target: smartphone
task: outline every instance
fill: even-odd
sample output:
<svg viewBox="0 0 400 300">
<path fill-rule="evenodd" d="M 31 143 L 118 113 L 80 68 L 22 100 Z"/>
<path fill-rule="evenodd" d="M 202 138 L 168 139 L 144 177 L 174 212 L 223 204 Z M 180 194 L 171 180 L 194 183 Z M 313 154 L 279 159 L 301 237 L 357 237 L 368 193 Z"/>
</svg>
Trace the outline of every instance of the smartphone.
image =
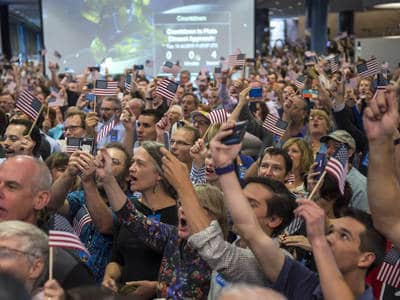
<svg viewBox="0 0 400 300">
<path fill-rule="evenodd" d="M 318 152 L 316 156 L 315 163 L 316 161 L 317 165 L 315 169 L 315 172 L 320 172 L 320 174 L 317 179 L 319 179 L 320 175 L 321 175 L 325 168 L 326 162 L 326 153 L 320 152 Z"/>
<path fill-rule="evenodd" d="M 93 154 L 94 143 L 94 139 L 92 138 L 83 138 L 82 140 L 81 138 L 80 147 L 81 151 L 91 154 Z"/>
<path fill-rule="evenodd" d="M 235 127 L 232 134 L 222 139 L 221 142 L 226 145 L 230 145 L 239 144 L 242 140 L 247 128 L 247 124 L 248 122 L 246 119 L 245 121 L 237 122 L 235 125 Z"/>
<path fill-rule="evenodd" d="M 166 61 L 164 64 L 165 67 L 172 68 L 173 67 L 173 63 L 169 61 Z"/>
<path fill-rule="evenodd" d="M 312 98 L 318 96 L 318 90 L 308 89 L 308 90 L 306 89 L 302 91 L 302 96 L 305 98 Z"/>
<path fill-rule="evenodd" d="M 96 96 L 94 95 L 96 94 L 90 93 L 89 93 L 85 95 L 85 100 L 90 102 L 94 101 Z"/>
<path fill-rule="evenodd" d="M 143 70 L 144 68 L 144 66 L 142 65 L 134 65 L 133 68 L 133 70 Z"/>
<path fill-rule="evenodd" d="M 218 66 L 219 67 L 215 67 L 214 70 L 214 74 L 220 74 L 222 72 L 222 68 Z"/>
<path fill-rule="evenodd" d="M 92 72 L 96 71 L 99 72 L 100 72 L 100 66 L 91 66 L 93 67 L 89 67 L 89 71 Z"/>
<path fill-rule="evenodd" d="M 252 98 L 261 98 L 262 96 L 262 87 L 255 87 L 257 88 L 252 88 L 249 93 L 249 97 Z"/>
</svg>

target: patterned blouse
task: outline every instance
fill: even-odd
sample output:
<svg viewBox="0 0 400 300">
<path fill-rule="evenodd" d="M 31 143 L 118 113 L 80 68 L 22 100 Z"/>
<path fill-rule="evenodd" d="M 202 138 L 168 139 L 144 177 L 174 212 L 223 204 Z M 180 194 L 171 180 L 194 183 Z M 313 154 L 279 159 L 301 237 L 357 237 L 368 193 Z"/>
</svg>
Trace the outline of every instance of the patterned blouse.
<svg viewBox="0 0 400 300">
<path fill-rule="evenodd" d="M 211 276 L 211 270 L 207 263 L 200 257 L 196 250 L 189 246 L 186 240 L 183 240 L 178 237 L 177 227 L 171 225 L 162 223 L 155 220 L 151 220 L 136 210 L 134 204 L 127 200 L 125 204 L 116 214 L 120 222 L 123 224 L 133 233 L 150 247 L 163 254 L 159 275 L 157 296 L 170 299 L 182 299 L 186 298 L 195 299 L 207 299 Z"/>
</svg>

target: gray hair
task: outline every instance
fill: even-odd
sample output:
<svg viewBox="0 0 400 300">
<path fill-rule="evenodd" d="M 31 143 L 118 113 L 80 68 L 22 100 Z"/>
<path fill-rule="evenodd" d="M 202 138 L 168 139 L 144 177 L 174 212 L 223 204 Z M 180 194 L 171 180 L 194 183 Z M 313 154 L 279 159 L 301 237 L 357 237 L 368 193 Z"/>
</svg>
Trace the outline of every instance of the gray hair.
<svg viewBox="0 0 400 300">
<path fill-rule="evenodd" d="M 21 241 L 19 250 L 28 253 L 27 258 L 30 263 L 32 263 L 37 259 L 42 260 L 44 265 L 42 273 L 36 280 L 34 284 L 34 288 L 38 287 L 44 283 L 46 279 L 48 266 L 48 259 L 49 253 L 48 238 L 46 234 L 41 230 L 37 227 L 29 223 L 14 220 L 12 221 L 5 221 L 0 223 L 0 240 L 8 239 L 12 239 L 16 240 Z"/>
<path fill-rule="evenodd" d="M 258 286 L 251 285 L 245 284 L 238 284 L 230 286 L 223 289 L 219 295 L 218 300 L 229 299 L 241 299 L 256 300 L 260 299 L 281 300 L 287 299 L 281 294 L 271 289 Z"/>
</svg>

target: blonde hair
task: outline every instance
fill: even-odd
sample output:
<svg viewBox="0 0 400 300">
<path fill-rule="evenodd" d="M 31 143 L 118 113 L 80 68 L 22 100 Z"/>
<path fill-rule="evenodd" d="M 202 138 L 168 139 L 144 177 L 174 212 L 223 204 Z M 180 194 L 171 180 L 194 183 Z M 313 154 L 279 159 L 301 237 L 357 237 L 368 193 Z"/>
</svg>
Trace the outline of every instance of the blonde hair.
<svg viewBox="0 0 400 300">
<path fill-rule="evenodd" d="M 201 185 L 195 185 L 194 188 L 198 197 L 200 205 L 214 215 L 220 226 L 224 235 L 225 240 L 227 238 L 228 230 L 227 212 L 226 208 L 224 204 L 223 197 L 224 197 L 222 191 L 218 188 L 214 186 L 207 184 Z"/>
<path fill-rule="evenodd" d="M 328 131 L 329 133 L 332 129 L 333 125 L 330 117 L 327 112 L 321 109 L 312 109 L 310 113 L 309 119 L 315 116 L 318 116 L 323 117 L 326 122 Z"/>
<path fill-rule="evenodd" d="M 314 158 L 312 149 L 309 144 L 304 139 L 300 138 L 289 138 L 285 143 L 282 148 L 287 151 L 288 151 L 289 147 L 290 147 L 295 144 L 299 147 L 301 153 L 300 168 L 300 173 L 303 175 L 308 172 L 312 164 L 313 164 Z"/>
</svg>

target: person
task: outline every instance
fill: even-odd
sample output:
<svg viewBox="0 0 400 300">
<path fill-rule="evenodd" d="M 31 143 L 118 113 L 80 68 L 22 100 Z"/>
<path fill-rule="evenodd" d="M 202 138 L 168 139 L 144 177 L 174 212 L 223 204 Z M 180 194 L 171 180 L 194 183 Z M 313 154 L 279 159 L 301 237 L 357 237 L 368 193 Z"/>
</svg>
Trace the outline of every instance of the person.
<svg viewBox="0 0 400 300">
<path fill-rule="evenodd" d="M 367 213 L 351 208 L 329 226 L 328 234 L 325 236 L 325 214 L 317 204 L 309 200 L 296 200 L 301 205 L 295 210 L 296 215 L 305 219 L 307 230 L 307 236 L 311 244 L 319 276 L 306 268 L 296 261 L 285 257 L 279 249 L 267 235 L 263 232 L 241 190 L 236 178 L 231 170 L 231 164 L 241 145 L 228 146 L 221 143 L 221 139 L 231 134 L 234 124 L 229 123 L 221 127 L 221 131 L 211 142 L 211 149 L 213 160 L 220 174 L 219 180 L 223 191 L 225 195 L 224 199 L 241 237 L 248 241 L 250 247 L 258 259 L 266 276 L 273 282 L 272 288 L 282 293 L 290 299 L 355 299 L 373 299 L 371 288 L 365 288 L 365 276 L 370 269 L 381 263 L 385 250 L 385 239 L 373 226 L 371 217 Z"/>
<path fill-rule="evenodd" d="M 292 161 L 292 168 L 291 172 L 292 178 L 288 178 L 286 183 L 291 192 L 302 196 L 306 195 L 306 187 L 304 181 L 305 175 L 309 172 L 310 168 L 313 163 L 313 153 L 311 148 L 305 140 L 301 138 L 289 138 L 285 143 L 282 148 L 287 151 Z"/>
<path fill-rule="evenodd" d="M 0 95 L 0 109 L 2 109 L 6 114 L 10 115 L 15 106 L 15 101 L 12 95 L 8 92 L 1 92 Z"/>
<path fill-rule="evenodd" d="M 387 92 L 379 91 L 365 110 L 363 120 L 365 129 L 369 143 L 369 168 L 367 180 L 368 182 L 368 200 L 375 226 L 381 231 L 396 248 L 400 249 L 400 210 L 398 196 L 400 191 L 399 182 L 396 171 L 398 167 L 399 159 L 397 150 L 399 142 L 399 136 L 398 132 L 399 120 L 398 103 L 400 95 L 399 81 L 390 86 Z"/>
<path fill-rule="evenodd" d="M 321 142 L 326 143 L 327 147 L 326 156 L 328 160 L 340 146 L 343 142 L 348 147 L 349 161 L 349 169 L 346 177 L 346 181 L 348 181 L 353 192 L 353 195 L 350 204 L 350 206 L 369 212 L 368 202 L 367 187 L 367 178 L 358 171 L 352 164 L 353 161 L 356 154 L 355 152 L 356 148 L 356 143 L 354 139 L 347 131 L 343 130 L 336 130 L 327 135 L 326 135 L 321 138 Z"/>
<path fill-rule="evenodd" d="M 3 300 L 13 299 L 14 300 L 32 300 L 30 296 L 26 290 L 24 285 L 21 281 L 11 274 L 7 272 L 0 272 L 0 299 Z"/>
<path fill-rule="evenodd" d="M 195 94 L 191 93 L 185 93 L 182 98 L 182 102 L 183 114 L 184 119 L 190 122 L 191 113 L 196 110 L 197 110 L 199 105 L 199 101 Z"/>
<path fill-rule="evenodd" d="M 321 150 L 321 143 L 320 139 L 331 131 L 331 122 L 328 114 L 324 110 L 316 109 L 312 109 L 310 113 L 308 125 L 308 139 L 313 151 L 315 157 L 317 153 Z"/>
<path fill-rule="evenodd" d="M 280 300 L 285 300 L 284 296 L 276 292 L 271 289 L 263 288 L 262 287 L 243 284 L 238 284 L 233 286 L 223 289 L 218 298 L 218 300 L 231 300 L 254 299 L 259 299 Z"/>
<path fill-rule="evenodd" d="M 49 219 L 43 219 L 40 214 L 48 204 L 50 197 L 50 192 L 52 179 L 50 172 L 44 162 L 31 156 L 22 155 L 18 155 L 7 159 L 4 163 L 0 165 L 0 221 L 17 220 L 27 222 L 38 226 L 45 231 L 52 229 L 59 229 L 55 223 L 51 223 Z M 82 284 L 90 284 L 94 283 L 93 276 L 83 263 L 70 252 L 62 248 L 58 248 L 55 252 L 54 265 L 54 277 L 61 283 L 63 287 L 70 288 Z M 24 172 L 19 171 L 24 169 Z"/>
<path fill-rule="evenodd" d="M 15 220 L 11 221 L 4 221 L 0 223 L 0 271 L 4 272 L 7 271 L 23 282 L 26 289 L 32 297 L 39 292 L 46 280 L 48 267 L 48 261 L 49 251 L 47 235 L 43 231 L 31 224 L 20 221 Z"/>
<path fill-rule="evenodd" d="M 198 110 L 191 113 L 192 122 L 193 126 L 198 129 L 201 137 L 203 137 L 205 134 L 211 123 L 211 122 L 208 115 L 210 114 L 206 111 L 202 110 Z"/>
<path fill-rule="evenodd" d="M 108 134 L 108 135 L 104 137 L 96 144 L 99 149 L 108 143 L 113 142 L 122 142 L 125 134 L 125 129 L 124 127 L 119 119 L 121 115 L 122 111 L 121 103 L 119 99 L 115 97 L 107 97 L 102 100 L 100 109 L 101 113 L 102 122 L 97 122 L 96 113 L 92 112 L 87 114 L 86 125 L 88 133 L 93 136 L 99 133 L 104 126 L 113 120 L 115 120 L 116 124 Z"/>
<path fill-rule="evenodd" d="M 257 166 L 257 176 L 264 176 L 284 183 L 292 169 L 293 164 L 291 159 L 289 155 L 285 150 L 275 147 L 269 147 L 265 148 L 263 153 L 258 160 L 253 166 Z"/>
<path fill-rule="evenodd" d="M 51 188 L 52 196 L 48 205 L 49 209 L 56 211 L 67 218 L 73 225 L 75 231 L 87 248 L 90 254 L 88 258 L 87 263 L 93 272 L 97 282 L 101 282 L 103 278 L 105 268 L 111 258 L 112 236 L 114 224 L 114 220 L 112 212 L 108 206 L 109 199 L 104 194 L 101 183 L 95 176 L 94 158 L 91 154 L 80 151 L 76 151 L 71 156 L 66 170 L 63 175 L 56 180 Z M 111 143 L 105 146 L 112 160 L 113 168 L 113 174 L 117 179 L 120 186 L 125 190 L 125 180 L 128 170 L 128 166 L 129 156 L 121 145 L 117 143 Z M 78 174 L 80 174 L 82 189 L 69 192 L 73 185 Z"/>
<path fill-rule="evenodd" d="M 210 269 L 206 262 L 187 244 L 187 239 L 191 233 L 190 227 L 187 224 L 184 209 L 181 207 L 178 214 L 179 220 L 178 227 L 150 220 L 137 211 L 134 205 L 130 202 L 126 201 L 126 197 L 111 175 L 111 161 L 106 152 L 102 151 L 102 156 L 96 161 L 97 165 L 97 175 L 103 178 L 104 186 L 107 193 L 110 199 L 113 209 L 116 213 L 120 221 L 124 225 L 141 240 L 163 254 L 159 275 L 157 287 L 157 297 L 164 297 L 180 298 L 187 297 L 193 299 L 205 299 L 208 293 L 210 277 Z M 223 204 L 219 201 L 220 197 L 217 199 L 209 199 L 204 203 L 201 204 L 204 210 L 208 210 L 214 216 L 213 219 L 219 219 L 224 217 Z M 183 189 L 177 191 L 180 199 L 188 197 L 197 197 L 193 189 Z M 142 184 L 143 181 L 136 181 L 137 178 L 132 180 L 132 184 Z M 149 172 L 158 172 L 154 168 L 147 171 Z M 143 164 L 139 160 L 137 164 Z M 163 154 L 167 150 L 162 150 Z"/>
<path fill-rule="evenodd" d="M 6 129 L 4 136 L 4 141 L 1 143 L 5 151 L 5 157 L 7 158 L 21 154 L 35 156 L 39 156 L 39 150 L 41 142 L 41 138 L 39 130 L 35 125 L 30 133 L 29 132 L 32 125 L 31 121 L 23 119 L 13 119 L 9 124 Z"/>
<path fill-rule="evenodd" d="M 162 155 L 160 151 L 162 145 L 153 141 L 145 141 L 137 151 L 129 169 L 130 185 L 131 192 L 139 193 L 140 195 L 132 198 L 132 201 L 138 211 L 150 219 L 160 221 L 167 224 L 176 225 L 178 224 L 176 197 L 176 192 L 172 186 L 168 183 L 161 172 L 161 159 Z M 130 232 L 128 228 L 122 224 L 115 228 L 114 233 L 114 240 L 111 260 L 107 266 L 102 283 L 102 285 L 116 292 L 119 286 L 123 287 L 124 283 L 128 282 L 147 281 L 155 282 L 159 271 L 162 255 L 144 243 Z M 141 293 L 144 287 L 140 286 L 133 294 Z M 148 297 L 154 296 L 154 289 L 150 289 Z M 132 286 L 131 283 L 126 286 Z"/>
<path fill-rule="evenodd" d="M 65 138 L 69 138 L 71 137 L 78 138 L 82 138 L 86 136 L 86 116 L 84 112 L 80 111 L 75 111 L 77 112 L 71 112 L 67 113 L 65 120 L 63 129 L 64 135 Z"/>
<path fill-rule="evenodd" d="M 192 158 L 190 154 L 191 148 L 200 137 L 200 134 L 198 129 L 189 125 L 185 125 L 177 129 L 172 135 L 170 141 L 170 151 L 182 162 L 186 164 L 189 171 L 192 166 Z"/>
</svg>

